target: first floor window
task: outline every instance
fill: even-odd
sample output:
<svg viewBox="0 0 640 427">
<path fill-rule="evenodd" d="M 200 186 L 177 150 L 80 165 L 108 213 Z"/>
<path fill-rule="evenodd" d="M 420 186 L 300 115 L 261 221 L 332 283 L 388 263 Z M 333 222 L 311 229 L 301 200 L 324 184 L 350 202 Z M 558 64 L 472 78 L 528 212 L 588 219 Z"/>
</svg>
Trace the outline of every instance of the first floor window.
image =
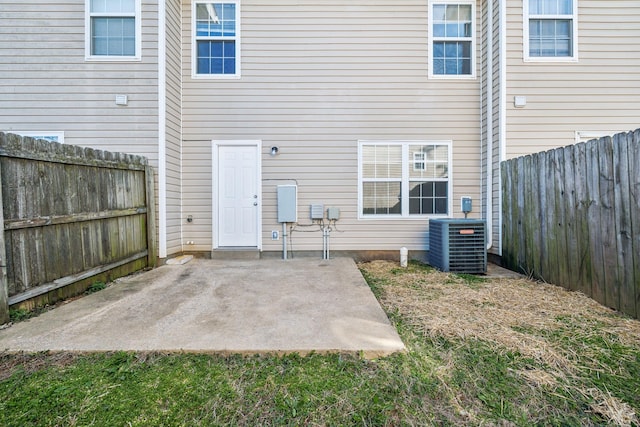
<svg viewBox="0 0 640 427">
<path fill-rule="evenodd" d="M 448 215 L 450 202 L 450 159 L 451 142 L 373 142 L 361 141 L 359 147 L 359 201 L 361 217 L 400 217 L 434 215 Z"/>
<path fill-rule="evenodd" d="M 88 32 L 88 58 L 103 58 L 107 59 L 118 58 L 137 58 L 138 50 L 140 18 L 140 0 L 87 0 Z"/>
<path fill-rule="evenodd" d="M 195 1 L 194 26 L 195 43 L 194 64 L 195 75 L 202 76 L 239 76 L 239 5 L 235 2 L 203 2 Z"/>
<path fill-rule="evenodd" d="M 35 138 L 36 139 L 41 139 L 46 140 L 52 142 L 64 143 L 64 132 L 54 131 L 56 132 L 44 131 L 36 131 L 32 132 L 26 131 L 25 132 L 21 131 L 8 131 L 22 136 Z"/>
<path fill-rule="evenodd" d="M 575 131 L 575 142 L 578 143 L 585 142 L 589 141 L 593 139 L 598 139 L 607 136 L 613 136 L 618 133 L 623 132 L 621 131 L 604 130 L 606 131 Z"/>
</svg>

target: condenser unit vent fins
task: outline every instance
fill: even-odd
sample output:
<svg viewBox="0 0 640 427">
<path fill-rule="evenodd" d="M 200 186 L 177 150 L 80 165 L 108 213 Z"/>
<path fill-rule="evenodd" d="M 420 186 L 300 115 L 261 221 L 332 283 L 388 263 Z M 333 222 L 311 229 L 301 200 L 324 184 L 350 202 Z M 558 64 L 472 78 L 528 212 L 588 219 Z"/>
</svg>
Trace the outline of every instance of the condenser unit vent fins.
<svg viewBox="0 0 640 427">
<path fill-rule="evenodd" d="M 482 274 L 486 273 L 487 258 L 486 253 L 485 222 L 481 220 L 469 219 L 431 219 L 429 223 L 429 249 L 428 260 L 430 265 L 442 271 L 475 274 Z"/>
</svg>

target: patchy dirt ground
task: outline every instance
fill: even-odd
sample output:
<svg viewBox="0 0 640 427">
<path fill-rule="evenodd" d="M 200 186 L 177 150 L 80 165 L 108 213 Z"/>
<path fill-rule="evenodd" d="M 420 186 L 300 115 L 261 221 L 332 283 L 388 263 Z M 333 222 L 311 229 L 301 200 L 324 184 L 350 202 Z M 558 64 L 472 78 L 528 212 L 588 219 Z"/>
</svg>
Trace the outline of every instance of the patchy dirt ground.
<svg viewBox="0 0 640 427">
<path fill-rule="evenodd" d="M 406 270 L 399 267 L 397 263 L 386 261 L 374 261 L 361 264 L 359 268 L 379 282 L 378 297 L 387 311 L 401 313 L 403 320 L 427 336 L 466 339 L 476 339 L 497 344 L 496 348 L 505 351 L 515 351 L 533 359 L 547 369 L 530 369 L 519 373 L 533 386 L 571 383 L 571 379 L 580 377 L 583 368 L 578 361 L 588 359 L 599 360 L 598 347 L 589 345 L 591 339 L 610 339 L 625 346 L 640 347 L 640 321 L 628 318 L 599 304 L 581 293 L 567 291 L 563 288 L 522 278 L 485 278 L 481 276 L 457 275 L 426 269 L 422 266 L 411 265 Z M 598 389 L 588 389 L 579 391 L 593 397 L 596 403 L 591 409 L 618 425 L 638 425 L 638 418 L 629 405 Z M 570 336 L 573 328 L 576 332 L 576 342 L 563 342 L 565 334 Z M 596 369 L 613 371 L 617 367 L 602 365 Z"/>
</svg>

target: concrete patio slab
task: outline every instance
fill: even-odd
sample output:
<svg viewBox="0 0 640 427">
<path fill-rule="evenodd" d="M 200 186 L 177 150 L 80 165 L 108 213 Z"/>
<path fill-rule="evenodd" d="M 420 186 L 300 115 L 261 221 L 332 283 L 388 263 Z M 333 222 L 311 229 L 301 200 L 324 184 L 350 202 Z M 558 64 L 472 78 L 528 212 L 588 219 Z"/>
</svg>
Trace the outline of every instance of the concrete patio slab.
<svg viewBox="0 0 640 427">
<path fill-rule="evenodd" d="M 178 351 L 220 353 L 361 352 L 366 357 L 377 357 L 404 350 L 404 345 L 359 272 L 353 260 L 348 258 L 321 260 L 305 258 L 285 260 L 270 259 L 243 261 L 193 259 L 186 264 L 164 265 L 154 270 L 120 279 L 106 289 L 71 302 L 27 321 L 19 323 L 0 331 L 0 350 L 15 351 Z"/>
</svg>

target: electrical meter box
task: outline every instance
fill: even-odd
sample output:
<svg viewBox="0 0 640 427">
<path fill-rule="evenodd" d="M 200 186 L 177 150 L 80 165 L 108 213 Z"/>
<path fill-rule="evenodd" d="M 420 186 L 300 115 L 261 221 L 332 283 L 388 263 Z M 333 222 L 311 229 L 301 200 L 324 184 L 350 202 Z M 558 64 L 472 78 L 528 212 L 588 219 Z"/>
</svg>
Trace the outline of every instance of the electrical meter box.
<svg viewBox="0 0 640 427">
<path fill-rule="evenodd" d="M 277 185 L 277 210 L 278 222 L 283 223 L 292 223 L 297 222 L 297 185 Z"/>
<path fill-rule="evenodd" d="M 463 196 L 461 199 L 461 208 L 462 212 L 467 213 L 471 212 L 472 210 L 472 198 L 467 196 Z"/>
<path fill-rule="evenodd" d="M 340 211 L 339 208 L 335 207 L 329 207 L 327 210 L 327 219 L 330 220 L 339 220 L 340 215 Z"/>
</svg>

